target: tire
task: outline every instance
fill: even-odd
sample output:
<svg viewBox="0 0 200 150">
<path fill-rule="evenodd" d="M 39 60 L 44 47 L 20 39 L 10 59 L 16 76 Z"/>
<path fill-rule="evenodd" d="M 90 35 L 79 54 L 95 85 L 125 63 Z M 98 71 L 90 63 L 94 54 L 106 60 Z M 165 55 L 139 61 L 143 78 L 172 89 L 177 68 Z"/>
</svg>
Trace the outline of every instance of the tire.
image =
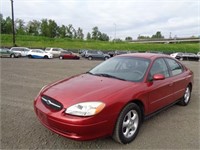
<svg viewBox="0 0 200 150">
<path fill-rule="evenodd" d="M 113 134 L 112 138 L 117 142 L 124 144 L 126 144 L 132 142 L 136 137 L 139 131 L 139 129 L 141 125 L 141 111 L 139 106 L 134 103 L 130 103 L 124 107 L 120 114 L 116 123 L 116 125 Z"/>
<path fill-rule="evenodd" d="M 90 55 L 88 58 L 88 60 L 92 60 L 93 59 Z"/>
<path fill-rule="evenodd" d="M 45 54 L 44 59 L 48 59 L 48 55 L 47 57 Z"/>
<path fill-rule="evenodd" d="M 28 55 L 28 58 L 32 58 L 32 56 L 30 55 Z"/>
<path fill-rule="evenodd" d="M 191 95 L 191 87 L 189 86 L 187 86 L 185 90 L 184 94 L 180 101 L 178 103 L 179 105 L 184 106 L 188 105 L 190 101 Z"/>
<path fill-rule="evenodd" d="M 109 57 L 105 57 L 104 60 L 110 59 L 109 58 Z"/>
<path fill-rule="evenodd" d="M 10 58 L 15 58 L 15 56 L 16 55 L 12 54 L 11 53 Z"/>
<path fill-rule="evenodd" d="M 62 56 L 58 56 L 60 57 L 58 58 L 62 60 L 64 58 Z"/>
</svg>

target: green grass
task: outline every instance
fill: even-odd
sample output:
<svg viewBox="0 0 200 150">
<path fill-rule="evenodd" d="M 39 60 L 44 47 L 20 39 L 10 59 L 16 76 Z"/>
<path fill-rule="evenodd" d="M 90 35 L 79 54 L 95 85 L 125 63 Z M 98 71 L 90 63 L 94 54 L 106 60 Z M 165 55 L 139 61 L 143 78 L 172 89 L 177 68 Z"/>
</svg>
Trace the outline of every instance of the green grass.
<svg viewBox="0 0 200 150">
<path fill-rule="evenodd" d="M 174 52 L 192 52 L 197 53 L 200 49 L 200 43 L 186 43 L 166 44 L 160 44 L 148 43 L 150 44 L 144 43 L 133 43 L 123 42 L 115 43 L 111 42 L 93 41 L 89 41 L 75 40 L 64 38 L 65 39 L 57 38 L 50 38 L 39 36 L 20 35 L 16 35 L 16 42 L 17 46 L 22 46 L 32 48 L 39 48 L 54 47 L 58 47 L 66 49 L 90 49 L 107 50 L 105 51 L 114 50 L 127 50 L 146 51 L 150 50 L 153 51 Z M 2 34 L 1 35 L 1 46 L 8 47 L 12 47 L 12 35 Z"/>
</svg>

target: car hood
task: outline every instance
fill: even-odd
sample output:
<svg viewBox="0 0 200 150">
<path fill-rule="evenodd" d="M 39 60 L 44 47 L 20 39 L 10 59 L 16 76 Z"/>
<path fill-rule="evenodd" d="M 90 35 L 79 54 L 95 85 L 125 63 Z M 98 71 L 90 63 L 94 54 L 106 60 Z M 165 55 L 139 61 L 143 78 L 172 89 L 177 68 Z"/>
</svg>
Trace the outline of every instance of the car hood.
<svg viewBox="0 0 200 150">
<path fill-rule="evenodd" d="M 111 78 L 96 76 L 88 74 L 82 74 L 59 82 L 49 86 L 48 88 L 44 90 L 43 94 L 48 96 L 60 102 L 65 105 L 65 104 L 69 104 L 86 101 L 97 101 L 102 99 L 105 97 L 115 93 L 123 89 L 127 88 L 136 83 Z"/>
</svg>

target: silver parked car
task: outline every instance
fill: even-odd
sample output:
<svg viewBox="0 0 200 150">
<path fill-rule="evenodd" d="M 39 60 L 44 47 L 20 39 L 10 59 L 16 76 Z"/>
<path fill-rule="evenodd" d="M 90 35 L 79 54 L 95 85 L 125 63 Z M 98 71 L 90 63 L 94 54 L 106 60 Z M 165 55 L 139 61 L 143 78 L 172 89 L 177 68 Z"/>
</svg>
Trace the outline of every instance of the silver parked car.
<svg viewBox="0 0 200 150">
<path fill-rule="evenodd" d="M 16 52 L 10 51 L 9 49 L 5 48 L 0 48 L 0 57 L 5 57 L 16 58 L 21 57 L 21 54 Z"/>
<path fill-rule="evenodd" d="M 101 51 L 89 50 L 91 51 L 86 51 L 85 54 L 85 58 L 88 58 L 89 60 L 96 59 L 101 59 L 106 60 L 110 58 L 110 55 L 106 54 L 105 54 Z"/>
<path fill-rule="evenodd" d="M 29 51 L 30 51 L 30 49 L 26 47 L 13 47 L 9 50 L 16 53 L 20 53 L 22 57 L 23 56 L 27 56 Z"/>
</svg>

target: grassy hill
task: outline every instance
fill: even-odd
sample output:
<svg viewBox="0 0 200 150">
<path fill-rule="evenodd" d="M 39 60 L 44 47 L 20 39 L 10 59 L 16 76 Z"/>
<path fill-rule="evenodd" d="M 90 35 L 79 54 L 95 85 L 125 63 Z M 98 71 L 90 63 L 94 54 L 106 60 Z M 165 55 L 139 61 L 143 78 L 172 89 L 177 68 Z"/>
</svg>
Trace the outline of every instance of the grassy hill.
<svg viewBox="0 0 200 150">
<path fill-rule="evenodd" d="M 149 50 L 156 51 L 161 51 L 169 53 L 170 52 L 192 52 L 197 53 L 200 49 L 200 43 L 183 43 L 169 44 L 141 43 L 117 42 L 119 43 L 108 42 L 98 41 L 89 41 L 75 40 L 64 38 L 65 39 L 57 38 L 50 38 L 39 36 L 20 35 L 16 35 L 16 42 L 17 46 L 22 46 L 32 48 L 43 48 L 43 49 L 47 47 L 58 47 L 66 49 L 95 49 L 108 51 L 111 50 L 130 50 L 145 51 Z M 2 34 L 1 35 L 1 46 L 6 47 L 12 47 L 12 35 Z"/>
</svg>

